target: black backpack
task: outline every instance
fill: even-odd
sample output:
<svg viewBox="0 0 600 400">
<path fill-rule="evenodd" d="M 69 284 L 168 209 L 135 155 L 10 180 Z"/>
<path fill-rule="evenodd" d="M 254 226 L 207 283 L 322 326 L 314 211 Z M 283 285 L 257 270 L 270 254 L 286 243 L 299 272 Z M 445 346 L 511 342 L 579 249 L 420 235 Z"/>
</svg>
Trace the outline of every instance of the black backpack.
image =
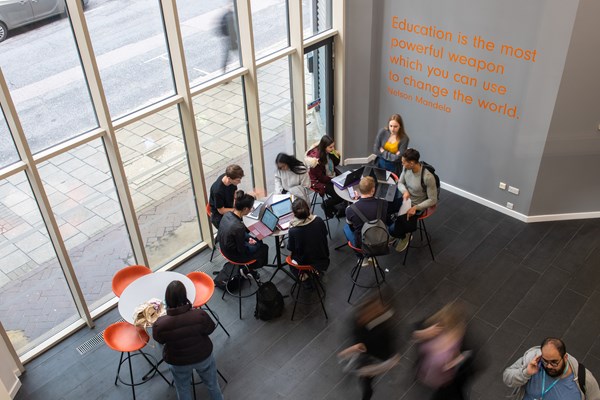
<svg viewBox="0 0 600 400">
<path fill-rule="evenodd" d="M 584 395 L 586 394 L 586 371 L 585 366 L 581 363 L 579 363 L 578 370 L 578 377 L 577 382 L 581 390 Z"/>
<path fill-rule="evenodd" d="M 387 226 L 381 218 L 382 201 L 378 201 L 377 214 L 376 220 L 368 221 L 364 214 L 356 206 L 356 204 L 352 204 L 351 207 L 357 215 L 364 223 L 361 230 L 361 248 L 366 255 L 376 256 L 389 254 L 389 242 L 390 238 Z"/>
<path fill-rule="evenodd" d="M 244 278 L 239 274 L 239 269 L 232 264 L 227 262 L 219 272 L 213 272 L 217 275 L 214 279 L 215 288 L 216 287 L 223 290 L 227 289 L 231 292 L 238 290 L 239 286 Z M 228 279 L 231 275 L 231 280 Z"/>
<path fill-rule="evenodd" d="M 435 173 L 435 168 L 431 165 L 423 161 L 424 162 L 421 162 L 422 169 L 421 170 L 421 185 L 424 191 L 427 192 L 427 187 L 424 181 L 424 173 L 423 168 L 430 172 L 434 177 L 435 179 L 437 191 L 437 196 L 439 201 L 440 191 L 440 180 L 439 176 Z"/>
<path fill-rule="evenodd" d="M 283 296 L 272 282 L 268 281 L 259 285 L 256 295 L 256 306 L 254 314 L 255 318 L 267 321 L 282 316 L 284 305 Z"/>
</svg>

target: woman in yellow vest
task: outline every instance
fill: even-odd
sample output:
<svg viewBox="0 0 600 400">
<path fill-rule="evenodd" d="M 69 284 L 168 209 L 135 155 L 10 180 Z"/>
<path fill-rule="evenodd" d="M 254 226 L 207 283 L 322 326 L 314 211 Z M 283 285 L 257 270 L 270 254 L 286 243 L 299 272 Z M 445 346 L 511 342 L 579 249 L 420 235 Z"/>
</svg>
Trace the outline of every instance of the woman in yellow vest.
<svg viewBox="0 0 600 400">
<path fill-rule="evenodd" d="M 404 125 L 400 114 L 393 114 L 389 119 L 387 128 L 383 128 L 378 133 L 373 148 L 373 152 L 377 157 L 376 166 L 387 170 L 394 173 L 399 176 L 402 170 L 401 158 L 408 146 L 409 138 L 404 129 Z"/>
</svg>

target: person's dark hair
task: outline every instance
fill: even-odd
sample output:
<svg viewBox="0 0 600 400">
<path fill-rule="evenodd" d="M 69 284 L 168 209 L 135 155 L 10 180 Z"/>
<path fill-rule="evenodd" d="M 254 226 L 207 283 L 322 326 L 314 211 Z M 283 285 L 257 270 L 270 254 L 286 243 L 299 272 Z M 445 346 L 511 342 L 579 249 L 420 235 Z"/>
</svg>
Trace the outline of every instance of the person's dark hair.
<svg viewBox="0 0 600 400">
<path fill-rule="evenodd" d="M 293 156 L 283 153 L 279 153 L 275 159 L 276 164 L 283 164 L 287 165 L 292 172 L 298 175 L 302 175 L 302 174 L 306 173 L 307 169 L 305 165 L 299 160 Z"/>
<path fill-rule="evenodd" d="M 252 195 L 248 194 L 241 190 L 239 190 L 235 192 L 234 204 L 234 208 L 239 211 L 241 211 L 245 208 L 252 208 L 254 203 L 255 198 Z"/>
<path fill-rule="evenodd" d="M 165 294 L 165 300 L 167 308 L 174 308 L 189 304 L 191 304 L 187 298 L 187 294 L 186 289 L 183 283 L 178 280 L 173 280 L 167 287 Z"/>
<path fill-rule="evenodd" d="M 307 219 L 310 215 L 310 210 L 309 206 L 305 200 L 301 198 L 296 198 L 292 204 L 292 210 L 295 217 L 302 220 Z"/>
<path fill-rule="evenodd" d="M 388 126 L 385 128 L 389 130 L 389 122 L 394 121 L 398 123 L 400 127 L 398 132 L 397 139 L 400 140 L 406 135 L 402 118 L 399 114 L 394 114 L 389 117 L 388 122 Z"/>
<path fill-rule="evenodd" d="M 566 352 L 566 346 L 564 342 L 560 339 L 559 338 L 547 337 L 542 342 L 540 348 L 542 348 L 549 344 L 556 348 L 559 353 L 561 357 L 561 358 L 565 356 Z"/>
<path fill-rule="evenodd" d="M 318 145 L 319 159 L 319 163 L 323 165 L 327 164 L 327 160 L 328 154 L 326 150 L 327 147 L 331 145 L 334 141 L 330 136 L 324 135 L 321 139 Z"/>
<path fill-rule="evenodd" d="M 244 177 L 244 172 L 242 168 L 238 165 L 233 164 L 226 167 L 225 175 L 229 178 L 233 180 L 238 179 L 240 179 Z"/>
<path fill-rule="evenodd" d="M 410 161 L 419 162 L 420 158 L 420 154 L 417 150 L 412 148 L 408 148 L 402 156 L 406 161 Z"/>
</svg>

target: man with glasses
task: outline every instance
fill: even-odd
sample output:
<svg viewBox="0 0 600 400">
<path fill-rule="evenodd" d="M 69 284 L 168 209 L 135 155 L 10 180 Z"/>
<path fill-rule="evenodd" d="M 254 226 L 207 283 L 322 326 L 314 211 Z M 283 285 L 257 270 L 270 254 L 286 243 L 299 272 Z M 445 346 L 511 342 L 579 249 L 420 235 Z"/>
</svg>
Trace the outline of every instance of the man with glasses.
<svg viewBox="0 0 600 400">
<path fill-rule="evenodd" d="M 239 185 L 244 175 L 243 169 L 238 165 L 228 165 L 224 174 L 220 175 L 210 188 L 210 194 L 209 201 L 211 212 L 211 223 L 218 229 L 223 215 L 228 212 L 234 210 L 234 196 L 237 189 L 237 185 Z"/>
<path fill-rule="evenodd" d="M 420 164 L 420 154 L 416 149 L 410 148 L 405 151 L 402 157 L 403 172 L 401 174 L 398 181 L 398 187 L 401 193 L 404 201 L 411 200 L 411 207 L 405 215 L 398 216 L 395 222 L 390 227 L 390 234 L 400 240 L 396 247 L 397 252 L 403 251 L 408 247 L 409 241 L 409 236 L 407 233 L 415 231 L 417 227 L 417 220 L 424 210 L 437 204 L 437 189 L 435 176 Z M 425 185 L 425 189 L 421 184 L 422 180 Z"/>
<path fill-rule="evenodd" d="M 504 371 L 503 376 L 504 383 L 508 386 L 514 388 L 513 397 L 518 400 L 583 400 L 600 400 L 600 390 L 597 382 L 589 370 L 585 370 L 585 378 L 578 376 L 584 372 L 575 358 L 566 352 L 566 347 L 563 341 L 557 338 L 546 338 L 540 346 L 533 347 L 526 351 L 524 355 Z"/>
</svg>

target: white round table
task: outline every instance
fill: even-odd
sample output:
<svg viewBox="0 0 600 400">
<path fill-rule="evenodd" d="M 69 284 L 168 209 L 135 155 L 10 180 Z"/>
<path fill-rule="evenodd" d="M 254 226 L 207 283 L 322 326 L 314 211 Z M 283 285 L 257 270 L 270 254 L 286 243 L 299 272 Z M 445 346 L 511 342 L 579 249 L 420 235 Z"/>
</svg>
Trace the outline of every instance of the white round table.
<svg viewBox="0 0 600 400">
<path fill-rule="evenodd" d="M 165 271 L 163 272 L 156 272 L 140 277 L 125 288 L 119 299 L 118 308 L 121 315 L 124 320 L 133 324 L 134 320 L 134 310 L 141 304 L 153 298 L 156 298 L 164 302 L 165 292 L 167 287 L 172 281 L 177 280 L 181 281 L 186 288 L 187 296 L 188 300 L 193 304 L 195 298 L 196 292 L 194 284 L 186 275 L 172 271 Z"/>
</svg>

